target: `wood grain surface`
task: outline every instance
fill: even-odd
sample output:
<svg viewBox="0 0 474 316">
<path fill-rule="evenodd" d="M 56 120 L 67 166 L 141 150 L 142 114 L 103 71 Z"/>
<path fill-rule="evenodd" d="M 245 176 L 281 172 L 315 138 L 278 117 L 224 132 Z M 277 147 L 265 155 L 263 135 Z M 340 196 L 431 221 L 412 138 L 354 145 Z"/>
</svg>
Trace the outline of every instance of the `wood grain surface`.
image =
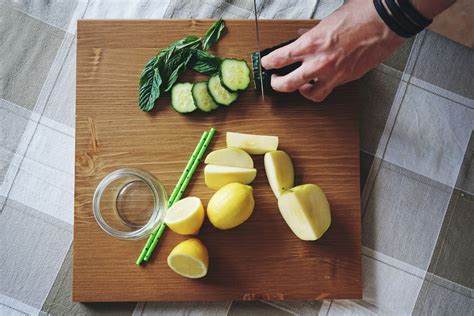
<svg viewBox="0 0 474 316">
<path fill-rule="evenodd" d="M 213 21 L 203 20 L 118 21 L 78 21 L 75 187 L 75 210 L 73 276 L 73 301 L 242 300 L 283 300 L 349 298 L 361 298 L 361 232 L 359 188 L 359 162 L 358 99 L 352 86 L 338 88 L 324 103 L 314 104 L 295 94 L 267 95 L 264 103 L 252 86 L 232 105 L 208 114 L 196 112 L 188 115 L 177 114 L 169 105 L 170 100 L 168 95 L 159 100 L 155 110 L 149 114 L 139 111 L 137 105 L 137 82 L 142 67 L 159 49 L 188 34 L 201 35 Z M 104 233 L 96 223 L 92 213 L 92 196 L 97 185 L 108 173 L 123 167 L 135 167 L 149 171 L 161 180 L 170 194 L 203 131 L 214 126 L 218 131 L 209 150 L 225 148 L 225 131 L 278 135 L 281 149 L 287 151 L 293 159 L 297 184 L 312 183 L 319 184 L 326 193 L 332 209 L 332 225 L 322 239 L 314 242 L 304 242 L 295 237 L 282 218 L 264 172 L 262 156 L 253 156 L 259 174 L 253 183 L 256 205 L 253 215 L 242 225 L 229 231 L 218 231 L 206 220 L 199 237 L 208 247 L 210 255 L 209 273 L 205 278 L 197 280 L 186 279 L 172 272 L 166 264 L 166 257 L 175 245 L 186 238 L 167 230 L 150 263 L 143 266 L 136 266 L 135 261 L 145 241 L 120 241 Z M 250 63 L 250 53 L 256 50 L 254 22 L 230 20 L 226 22 L 228 31 L 212 52 L 222 57 L 244 58 Z M 260 22 L 261 47 L 266 48 L 295 37 L 298 29 L 314 26 L 316 21 L 264 21 Z M 187 190 L 187 195 L 200 196 L 205 206 L 214 192 L 206 187 L 201 164 Z M 187 72 L 181 81 L 203 79 L 198 73 Z"/>
</svg>

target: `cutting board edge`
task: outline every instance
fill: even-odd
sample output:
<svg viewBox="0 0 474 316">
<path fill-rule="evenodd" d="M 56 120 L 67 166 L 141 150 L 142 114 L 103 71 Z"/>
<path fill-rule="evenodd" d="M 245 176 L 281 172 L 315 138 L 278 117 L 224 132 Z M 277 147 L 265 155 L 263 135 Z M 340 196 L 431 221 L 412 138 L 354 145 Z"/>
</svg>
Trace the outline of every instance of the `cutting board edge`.
<svg viewBox="0 0 474 316">
<path fill-rule="evenodd" d="M 74 263 L 73 265 L 73 301 L 90 302 L 108 302 L 111 300 L 100 300 L 94 299 L 98 297 L 88 297 L 87 295 L 83 295 L 74 290 L 75 286 L 78 285 L 74 281 Z M 344 295 L 328 296 L 324 298 L 330 299 L 340 298 L 353 299 L 357 299 L 362 297 L 362 287 L 360 290 L 355 293 Z M 151 301 L 148 299 L 137 299 L 129 296 L 129 299 L 121 300 L 119 301 L 128 301 L 132 302 L 137 301 Z M 292 23 L 300 21 L 308 22 L 309 21 L 317 23 L 319 22 L 315 20 L 280 20 Z M 143 20 L 129 20 L 125 21 L 121 20 L 113 20 L 109 22 L 139 22 L 143 22 Z M 316 300 L 313 298 L 293 298 L 290 296 L 286 296 L 283 300 L 291 299 Z M 77 22 L 83 23 L 94 22 L 105 22 L 102 20 L 88 20 L 86 21 L 82 20 Z M 263 23 L 273 23 L 273 20 L 262 20 Z M 198 19 L 194 21 L 214 21 L 209 19 Z M 190 21 L 188 20 L 158 20 L 161 21 Z M 174 300 L 179 301 L 187 301 L 184 299 L 178 298 L 174 298 Z M 74 193 L 75 197 L 75 210 L 76 208 L 76 189 Z M 77 143 L 75 143 L 76 155 L 78 154 L 77 147 Z M 219 300 L 209 299 L 204 301 L 221 301 Z M 235 300 L 244 300 L 246 299 L 235 298 Z M 77 231 L 74 228 L 74 237 Z M 238 20 L 225 20 L 228 21 L 240 21 Z M 259 299 L 258 297 L 255 297 L 255 301 Z M 359 278 L 361 281 L 361 272 Z M 79 35 L 79 29 L 78 31 L 78 37 Z M 359 229 L 360 231 L 360 224 Z M 76 133 L 77 136 L 77 130 Z M 359 209 L 360 212 L 360 206 Z"/>
</svg>

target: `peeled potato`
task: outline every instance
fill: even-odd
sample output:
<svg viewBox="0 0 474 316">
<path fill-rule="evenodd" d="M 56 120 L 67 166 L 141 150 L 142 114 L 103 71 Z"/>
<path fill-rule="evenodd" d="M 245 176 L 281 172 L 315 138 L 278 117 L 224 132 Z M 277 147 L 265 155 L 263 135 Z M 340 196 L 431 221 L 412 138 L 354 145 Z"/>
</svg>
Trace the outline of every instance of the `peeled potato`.
<svg viewBox="0 0 474 316">
<path fill-rule="evenodd" d="M 324 193 L 319 186 L 312 184 L 305 184 L 293 188 L 282 194 L 278 200 L 279 209 L 284 219 L 290 228 L 297 237 L 303 240 L 316 240 L 322 237 L 331 224 L 331 217 L 330 206 Z"/>
<path fill-rule="evenodd" d="M 244 168 L 253 168 L 254 166 L 253 161 L 250 155 L 246 152 L 238 148 L 231 147 L 227 148 L 216 150 L 208 154 L 205 160 L 205 164 L 210 164 L 224 166 Z"/>
<path fill-rule="evenodd" d="M 205 183 L 209 188 L 217 190 L 226 185 L 230 183 L 234 183 L 249 184 L 254 180 L 256 176 L 257 170 L 253 168 L 244 168 L 221 166 L 211 165 L 207 165 L 204 170 L 205 179 Z"/>
<path fill-rule="evenodd" d="M 278 136 L 273 136 L 257 135 L 237 133 L 231 132 L 227 132 L 226 137 L 227 147 L 236 147 L 241 149 L 245 151 L 250 154 L 263 154 L 270 151 L 277 149 L 279 140 Z"/>
<path fill-rule="evenodd" d="M 273 192 L 278 199 L 286 190 L 288 190 L 294 186 L 294 172 L 293 165 L 291 159 L 287 153 L 283 151 L 272 151 L 265 154 L 264 159 L 264 164 L 267 177 L 268 181 Z"/>
</svg>

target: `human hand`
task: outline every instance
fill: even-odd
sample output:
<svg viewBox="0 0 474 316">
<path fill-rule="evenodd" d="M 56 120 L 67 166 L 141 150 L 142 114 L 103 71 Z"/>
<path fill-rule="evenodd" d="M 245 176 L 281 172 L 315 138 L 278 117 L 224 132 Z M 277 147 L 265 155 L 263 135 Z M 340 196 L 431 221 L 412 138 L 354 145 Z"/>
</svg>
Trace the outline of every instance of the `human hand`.
<svg viewBox="0 0 474 316">
<path fill-rule="evenodd" d="M 306 98 L 316 102 L 323 101 L 335 87 L 359 78 L 386 58 L 399 46 L 406 40 L 392 32 L 385 24 L 376 12 L 371 0 L 350 0 L 339 9 L 290 44 L 274 51 L 261 59 L 262 66 L 267 69 L 277 69 L 296 62 L 302 62 L 301 66 L 292 72 L 284 76 L 272 75 L 271 85 L 273 89 L 282 92 L 292 92 L 298 90 Z"/>
</svg>

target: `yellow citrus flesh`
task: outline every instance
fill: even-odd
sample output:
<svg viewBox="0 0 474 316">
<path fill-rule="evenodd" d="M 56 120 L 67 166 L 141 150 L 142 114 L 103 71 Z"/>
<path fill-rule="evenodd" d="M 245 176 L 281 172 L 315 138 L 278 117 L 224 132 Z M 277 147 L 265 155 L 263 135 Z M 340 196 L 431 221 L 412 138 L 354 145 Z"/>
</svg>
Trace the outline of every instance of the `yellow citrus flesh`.
<svg viewBox="0 0 474 316">
<path fill-rule="evenodd" d="M 202 204 L 200 199 L 196 197 L 187 197 L 177 202 L 172 206 L 168 210 L 164 222 L 170 229 L 179 234 L 186 235 L 192 235 L 198 233 L 204 221 L 205 213 L 204 208 Z"/>
<path fill-rule="evenodd" d="M 180 275 L 189 278 L 199 278 L 204 277 L 207 273 L 209 260 L 208 251 L 204 244 L 199 239 L 191 238 L 180 243 L 172 250 L 167 259 L 168 266 L 175 272 Z"/>
</svg>

